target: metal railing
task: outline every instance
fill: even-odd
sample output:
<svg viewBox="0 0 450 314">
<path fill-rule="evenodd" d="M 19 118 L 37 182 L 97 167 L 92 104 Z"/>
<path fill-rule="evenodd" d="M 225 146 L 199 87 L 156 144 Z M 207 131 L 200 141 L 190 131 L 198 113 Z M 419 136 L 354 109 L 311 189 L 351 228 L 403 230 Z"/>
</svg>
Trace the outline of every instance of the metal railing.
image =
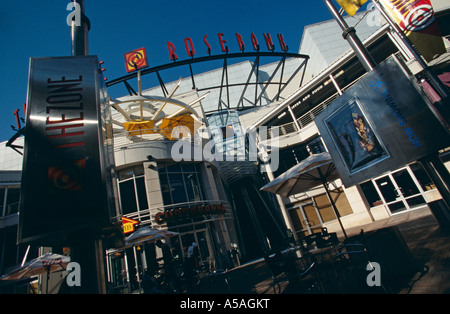
<svg viewBox="0 0 450 314">
<path fill-rule="evenodd" d="M 279 126 L 278 134 L 274 133 L 279 136 L 283 136 L 300 131 L 302 129 L 314 122 L 315 118 L 326 108 L 341 95 L 337 94 L 339 93 L 335 93 L 322 102 L 321 103 L 302 115 L 296 120 L 300 128 L 300 130 L 298 130 L 294 122 L 290 122 Z M 271 128 L 267 128 L 266 134 L 260 134 L 261 139 L 271 139 L 271 132 Z M 342 88 L 343 91 L 348 89 L 362 78 L 359 78 L 349 84 L 344 88 Z M 301 100 L 298 102 L 300 103 L 303 101 Z M 295 104 L 292 106 L 295 107 Z"/>
</svg>

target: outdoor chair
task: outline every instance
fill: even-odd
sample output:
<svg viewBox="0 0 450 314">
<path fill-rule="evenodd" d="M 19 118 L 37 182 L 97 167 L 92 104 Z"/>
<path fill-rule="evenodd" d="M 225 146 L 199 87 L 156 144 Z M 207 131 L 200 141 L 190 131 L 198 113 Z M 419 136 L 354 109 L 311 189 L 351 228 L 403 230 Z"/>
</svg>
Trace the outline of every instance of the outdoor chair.
<svg viewBox="0 0 450 314">
<path fill-rule="evenodd" d="M 389 290 L 383 281 L 380 287 L 370 287 L 367 283 L 367 277 L 374 268 L 368 251 L 365 242 L 363 230 L 360 235 L 352 238 L 346 239 L 343 244 L 339 245 L 338 252 L 335 257 L 334 263 L 336 278 L 342 293 L 388 293 Z"/>
<path fill-rule="evenodd" d="M 301 246 L 303 251 L 306 252 L 318 248 L 325 248 L 335 246 L 340 243 L 339 242 L 336 232 L 330 233 L 328 232 L 327 228 L 322 228 L 320 233 L 314 233 L 310 235 L 306 236 L 299 241 L 299 245 Z"/>
<path fill-rule="evenodd" d="M 316 242 L 318 237 L 319 237 L 319 234 L 315 233 L 312 234 L 304 237 L 300 240 L 299 239 L 299 244 L 302 249 L 302 251 L 306 252 L 311 250 L 317 248 Z"/>
<path fill-rule="evenodd" d="M 274 294 L 277 294 L 277 287 L 280 294 L 281 290 L 280 281 L 289 281 L 289 287 L 288 291 L 291 291 L 295 293 L 321 293 L 322 291 L 320 284 L 319 276 L 317 271 L 319 265 L 314 262 L 307 262 L 307 266 L 303 267 L 300 259 L 296 256 L 294 252 L 289 252 L 284 254 L 281 252 L 277 252 L 276 254 L 265 259 L 272 273 L 273 287 Z"/>
<path fill-rule="evenodd" d="M 331 247 L 336 245 L 340 243 L 339 242 L 336 232 L 330 233 L 328 232 L 327 228 L 322 228 L 321 234 L 316 237 L 316 244 L 318 248 L 322 248 Z"/>
</svg>

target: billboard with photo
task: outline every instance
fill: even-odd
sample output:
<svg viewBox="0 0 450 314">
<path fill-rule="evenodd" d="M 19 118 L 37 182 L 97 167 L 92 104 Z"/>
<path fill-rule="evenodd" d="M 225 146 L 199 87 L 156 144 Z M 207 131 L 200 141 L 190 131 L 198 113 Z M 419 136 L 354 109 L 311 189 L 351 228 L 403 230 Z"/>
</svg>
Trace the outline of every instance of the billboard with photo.
<svg viewBox="0 0 450 314">
<path fill-rule="evenodd" d="M 326 126 L 338 148 L 339 155 L 340 154 L 348 173 L 352 174 L 360 170 L 368 167 L 389 157 L 388 153 L 372 125 L 368 116 L 364 112 L 357 97 L 353 97 L 343 106 L 326 119 Z"/>
<path fill-rule="evenodd" d="M 351 186 L 436 152 L 440 149 L 450 146 L 450 136 L 448 132 L 441 124 L 438 117 L 429 107 L 428 99 L 414 79 L 395 56 L 392 56 L 364 76 L 332 103 L 316 118 L 315 122 L 345 186 Z"/>
</svg>

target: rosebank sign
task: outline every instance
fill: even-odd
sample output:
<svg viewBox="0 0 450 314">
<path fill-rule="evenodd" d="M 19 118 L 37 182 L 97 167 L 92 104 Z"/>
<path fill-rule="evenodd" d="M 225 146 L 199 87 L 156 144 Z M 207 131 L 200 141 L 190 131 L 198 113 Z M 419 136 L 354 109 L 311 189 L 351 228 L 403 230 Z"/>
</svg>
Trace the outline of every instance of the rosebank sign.
<svg viewBox="0 0 450 314">
<path fill-rule="evenodd" d="M 226 206 L 223 204 L 203 204 L 187 207 L 183 207 L 167 208 L 162 212 L 158 212 L 155 216 L 155 222 L 158 224 L 163 224 L 172 221 L 177 221 L 177 220 L 190 218 L 207 215 L 215 215 L 224 214 L 226 211 Z"/>
<path fill-rule="evenodd" d="M 195 56 L 196 52 L 193 40 L 189 37 L 186 37 L 184 40 L 185 49 L 188 56 L 193 58 Z M 227 44 L 228 40 L 223 33 L 218 33 L 218 43 L 222 52 L 228 53 L 229 51 Z M 268 50 L 270 51 L 274 51 L 275 47 L 270 33 L 263 33 L 264 41 Z M 175 46 L 172 42 L 167 42 L 170 59 L 175 62 L 178 58 Z M 252 31 L 250 38 L 251 48 L 255 51 L 259 51 L 260 47 L 258 39 L 256 35 Z M 236 40 L 238 45 L 241 52 L 245 52 L 245 43 L 243 37 L 239 33 L 235 33 Z M 283 34 L 277 34 L 279 44 L 282 51 L 287 52 L 289 47 L 285 44 Z M 203 43 L 206 48 L 207 55 L 211 55 L 212 49 L 210 43 L 208 40 L 208 35 L 203 36 Z"/>
</svg>

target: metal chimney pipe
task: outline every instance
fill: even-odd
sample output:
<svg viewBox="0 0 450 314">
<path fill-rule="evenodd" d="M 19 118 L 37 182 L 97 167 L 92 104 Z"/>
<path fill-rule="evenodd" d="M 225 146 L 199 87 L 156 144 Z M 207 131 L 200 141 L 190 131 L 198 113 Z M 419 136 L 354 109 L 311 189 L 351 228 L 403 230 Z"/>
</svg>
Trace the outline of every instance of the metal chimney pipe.
<svg viewBox="0 0 450 314">
<path fill-rule="evenodd" d="M 75 10 L 75 14 L 72 20 L 71 29 L 72 51 L 72 56 L 86 56 L 89 54 L 88 49 L 88 32 L 90 29 L 90 23 L 89 19 L 85 16 L 85 0 L 72 0 Z"/>
</svg>

